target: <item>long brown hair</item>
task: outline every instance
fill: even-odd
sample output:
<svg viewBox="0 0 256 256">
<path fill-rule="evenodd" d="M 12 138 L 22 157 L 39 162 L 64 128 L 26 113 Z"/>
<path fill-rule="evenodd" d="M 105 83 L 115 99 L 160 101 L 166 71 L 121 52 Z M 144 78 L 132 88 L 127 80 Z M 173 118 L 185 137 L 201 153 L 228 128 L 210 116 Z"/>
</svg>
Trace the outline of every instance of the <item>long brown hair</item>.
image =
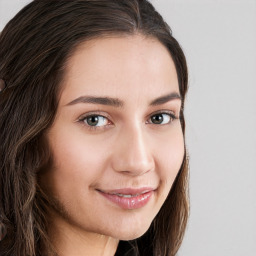
<svg viewBox="0 0 256 256">
<path fill-rule="evenodd" d="M 185 135 L 185 122 L 183 114 L 185 96 L 187 89 L 187 66 L 183 51 L 173 36 L 171 30 L 160 15 L 147 0 L 74 0 L 70 1 L 60 0 L 34 0 L 20 11 L 5 27 L 0 35 L 0 77 L 6 81 L 6 87 L 0 94 L 0 231 L 5 231 L 6 235 L 0 242 L 0 255 L 5 256 L 38 256 L 43 255 L 43 248 L 51 248 L 47 233 L 46 208 L 47 203 L 43 194 L 37 183 L 37 173 L 47 166 L 50 154 L 47 144 L 44 139 L 45 132 L 51 125 L 55 117 L 62 80 L 68 58 L 79 44 L 93 38 L 98 38 L 113 34 L 118 35 L 131 35 L 139 33 L 145 36 L 157 38 L 169 51 L 174 61 L 178 77 L 180 93 L 182 97 L 182 108 L 180 116 L 183 131 Z M 147 232 L 140 238 L 130 242 L 140 256 L 172 256 L 176 254 L 182 242 L 187 222 L 189 210 L 188 201 L 188 161 L 185 153 L 182 165 L 167 199 Z M 128 242 L 120 242 L 117 254 L 123 252 Z"/>
</svg>

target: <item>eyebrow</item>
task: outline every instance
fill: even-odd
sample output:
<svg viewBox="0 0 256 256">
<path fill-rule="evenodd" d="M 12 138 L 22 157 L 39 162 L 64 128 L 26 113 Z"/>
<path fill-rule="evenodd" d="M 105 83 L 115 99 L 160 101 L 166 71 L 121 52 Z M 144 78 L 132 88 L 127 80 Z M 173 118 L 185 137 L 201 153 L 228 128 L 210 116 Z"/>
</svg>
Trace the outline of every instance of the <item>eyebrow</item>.
<svg viewBox="0 0 256 256">
<path fill-rule="evenodd" d="M 67 106 L 74 105 L 79 103 L 83 103 L 96 104 L 105 105 L 114 107 L 121 108 L 124 106 L 124 102 L 119 99 L 115 98 L 108 97 L 88 96 L 81 96 L 70 102 L 65 106 Z M 163 104 L 168 102 L 172 100 L 178 99 L 181 100 L 181 96 L 178 93 L 174 92 L 166 95 L 164 95 L 159 97 L 150 102 L 149 106 L 155 106 Z"/>
<path fill-rule="evenodd" d="M 155 106 L 163 104 L 168 102 L 172 100 L 178 99 L 181 100 L 181 98 L 180 94 L 179 94 L 175 92 L 162 96 L 159 97 L 150 102 L 149 106 L 150 105 L 151 106 Z"/>
</svg>

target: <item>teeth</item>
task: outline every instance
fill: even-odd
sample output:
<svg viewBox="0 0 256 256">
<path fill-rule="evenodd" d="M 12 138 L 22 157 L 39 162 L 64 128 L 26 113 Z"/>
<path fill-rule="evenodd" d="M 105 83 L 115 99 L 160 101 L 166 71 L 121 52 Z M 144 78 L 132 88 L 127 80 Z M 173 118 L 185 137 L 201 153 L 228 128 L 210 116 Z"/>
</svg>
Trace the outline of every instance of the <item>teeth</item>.
<svg viewBox="0 0 256 256">
<path fill-rule="evenodd" d="M 126 198 L 131 198 L 133 196 L 131 195 L 125 195 L 119 194 L 119 196 Z"/>
<path fill-rule="evenodd" d="M 140 194 L 133 195 L 129 195 L 116 193 L 116 195 L 121 196 L 119 197 L 129 198 L 138 196 Z"/>
<path fill-rule="evenodd" d="M 108 193 L 111 195 L 115 195 L 126 198 L 136 197 L 143 194 L 147 193 L 149 191 L 145 191 L 142 193 L 136 194 L 130 195 L 132 194 L 128 194 L 114 193 Z"/>
</svg>

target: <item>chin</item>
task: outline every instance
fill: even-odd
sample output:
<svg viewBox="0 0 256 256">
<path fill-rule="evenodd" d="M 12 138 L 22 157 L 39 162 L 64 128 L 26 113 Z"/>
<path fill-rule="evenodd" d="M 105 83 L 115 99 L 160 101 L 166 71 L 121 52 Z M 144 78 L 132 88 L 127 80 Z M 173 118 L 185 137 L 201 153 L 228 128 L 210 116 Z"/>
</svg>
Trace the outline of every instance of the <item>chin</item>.
<svg viewBox="0 0 256 256">
<path fill-rule="evenodd" d="M 140 227 L 140 228 L 136 226 L 132 227 L 127 227 L 127 228 L 122 230 L 120 229 L 116 232 L 110 235 L 113 237 L 119 240 L 124 240 L 124 241 L 137 239 L 138 238 L 145 234 L 148 230 L 150 226 L 150 224 L 144 227 Z"/>
<path fill-rule="evenodd" d="M 127 234 L 125 234 L 119 237 L 118 236 L 118 240 L 128 241 L 129 240 L 134 240 L 144 235 L 148 229 L 146 230 L 143 231 L 145 232 L 138 232 L 130 234 L 125 235 Z"/>
</svg>

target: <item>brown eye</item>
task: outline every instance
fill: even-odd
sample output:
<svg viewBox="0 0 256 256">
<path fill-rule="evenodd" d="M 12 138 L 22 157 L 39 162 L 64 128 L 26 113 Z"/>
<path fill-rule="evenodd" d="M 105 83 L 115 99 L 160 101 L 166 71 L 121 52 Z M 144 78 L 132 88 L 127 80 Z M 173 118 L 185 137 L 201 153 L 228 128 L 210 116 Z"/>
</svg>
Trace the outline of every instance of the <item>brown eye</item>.
<svg viewBox="0 0 256 256">
<path fill-rule="evenodd" d="M 162 114 L 158 114 L 151 117 L 151 119 L 152 123 L 157 124 L 161 124 L 163 122 L 163 118 L 164 119 Z"/>
<path fill-rule="evenodd" d="M 160 113 L 156 114 L 152 116 L 151 115 L 150 121 L 151 119 L 151 123 L 156 124 L 167 124 L 171 122 L 175 119 L 175 116 L 173 114 L 169 113 Z"/>
</svg>

